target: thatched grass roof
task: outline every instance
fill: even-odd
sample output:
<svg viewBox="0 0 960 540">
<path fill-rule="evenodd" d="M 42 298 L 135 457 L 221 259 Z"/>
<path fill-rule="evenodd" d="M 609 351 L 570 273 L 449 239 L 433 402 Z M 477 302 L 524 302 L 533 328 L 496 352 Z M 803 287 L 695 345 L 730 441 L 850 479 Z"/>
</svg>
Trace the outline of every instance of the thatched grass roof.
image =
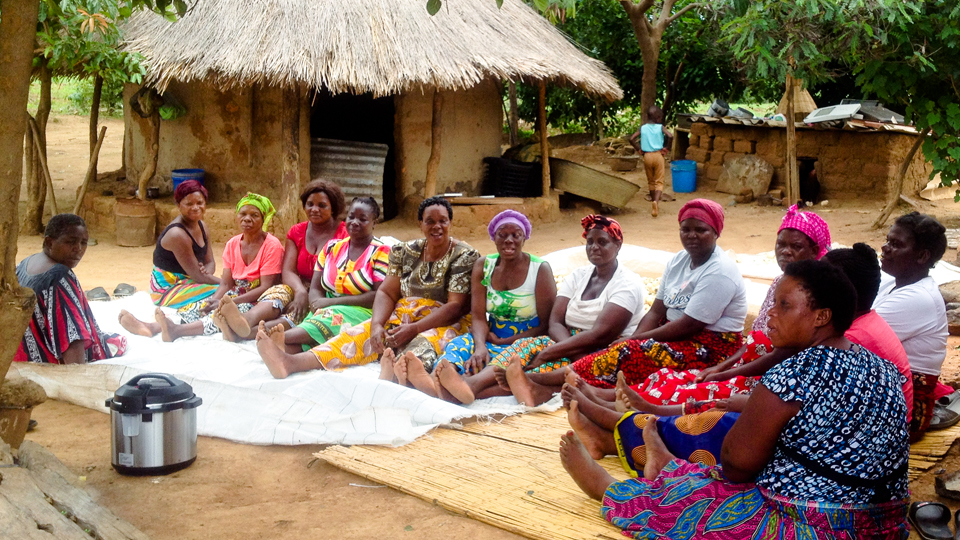
<svg viewBox="0 0 960 540">
<path fill-rule="evenodd" d="M 430 17 L 423 0 L 198 0 L 192 10 L 175 24 L 149 11 L 135 15 L 123 28 L 127 49 L 140 52 L 146 59 L 148 82 L 163 89 L 171 81 L 209 80 L 224 88 L 258 83 L 280 85 L 302 84 L 335 92 L 372 93 L 379 97 L 430 86 L 446 89 L 466 89 L 489 77 L 505 80 L 547 80 L 555 84 L 571 85 L 611 101 L 622 98 L 622 91 L 605 65 L 585 55 L 549 22 L 519 0 L 505 0 L 500 10 L 494 0 L 445 0 L 439 13 Z"/>
</svg>

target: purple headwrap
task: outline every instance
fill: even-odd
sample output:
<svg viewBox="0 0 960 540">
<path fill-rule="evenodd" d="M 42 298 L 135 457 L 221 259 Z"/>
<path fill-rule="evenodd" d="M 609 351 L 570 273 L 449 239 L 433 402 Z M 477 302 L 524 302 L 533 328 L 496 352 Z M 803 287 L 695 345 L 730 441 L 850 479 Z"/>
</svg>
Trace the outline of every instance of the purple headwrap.
<svg viewBox="0 0 960 540">
<path fill-rule="evenodd" d="M 174 192 L 174 199 L 177 204 L 188 195 L 195 192 L 199 192 L 203 195 L 205 202 L 208 198 L 208 192 L 201 182 L 194 180 L 188 180 L 179 184 Z"/>
<path fill-rule="evenodd" d="M 527 217 L 521 213 L 513 210 L 507 209 L 492 218 L 488 226 L 488 232 L 491 240 L 495 240 L 495 233 L 500 227 L 506 224 L 514 224 L 521 228 L 524 234 L 525 239 L 529 239 L 532 231 L 532 227 Z"/>
<path fill-rule="evenodd" d="M 784 217 L 778 232 L 788 228 L 797 230 L 805 235 L 818 246 L 819 250 L 817 257 L 818 260 L 829 251 L 831 244 L 831 238 L 828 225 L 820 216 L 813 212 L 801 212 L 795 204 L 788 209 L 787 213 Z"/>
<path fill-rule="evenodd" d="M 725 217 L 723 207 L 719 204 L 708 199 L 698 198 L 689 201 L 681 207 L 678 216 L 678 221 L 682 223 L 686 219 L 693 218 L 705 223 L 713 229 L 719 238 L 723 228 Z"/>
</svg>

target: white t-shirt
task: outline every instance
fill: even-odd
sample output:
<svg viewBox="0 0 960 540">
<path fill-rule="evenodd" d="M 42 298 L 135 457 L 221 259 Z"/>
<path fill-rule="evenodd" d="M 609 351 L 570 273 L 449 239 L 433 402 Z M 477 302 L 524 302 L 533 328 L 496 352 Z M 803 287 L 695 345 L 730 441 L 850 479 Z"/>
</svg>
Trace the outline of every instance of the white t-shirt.
<svg viewBox="0 0 960 540">
<path fill-rule="evenodd" d="M 913 372 L 928 375 L 939 375 L 946 353 L 946 344 L 948 334 L 944 300 L 935 281 L 929 276 L 913 284 L 895 289 L 895 278 L 883 272 L 879 292 L 873 304 L 873 308 L 890 326 L 901 341 Z"/>
<path fill-rule="evenodd" d="M 717 246 L 708 260 L 697 268 L 691 269 L 691 256 L 684 250 L 675 255 L 665 268 L 657 295 L 667 308 L 667 319 L 672 322 L 679 319 L 685 314 L 707 325 L 704 329 L 716 332 L 741 332 L 744 327 L 744 320 L 748 309 L 745 284 L 736 263 L 727 256 L 722 249 Z"/>
<path fill-rule="evenodd" d="M 596 299 L 584 301 L 581 297 L 596 267 L 591 265 L 578 268 L 565 278 L 558 290 L 558 296 L 570 298 L 566 311 L 565 322 L 568 327 L 590 330 L 606 304 L 610 302 L 634 314 L 619 337 L 628 337 L 635 331 L 643 315 L 644 299 L 644 289 L 642 281 L 639 276 L 619 263 L 617 270 Z"/>
</svg>

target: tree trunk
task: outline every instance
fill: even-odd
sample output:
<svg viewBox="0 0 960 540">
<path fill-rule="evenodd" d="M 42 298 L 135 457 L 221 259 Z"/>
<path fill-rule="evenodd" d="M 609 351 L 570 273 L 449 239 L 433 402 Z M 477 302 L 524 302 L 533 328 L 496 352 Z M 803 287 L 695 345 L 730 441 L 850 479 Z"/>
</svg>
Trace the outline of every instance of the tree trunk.
<svg viewBox="0 0 960 540">
<path fill-rule="evenodd" d="M 36 208 L 36 201 L 31 200 L 37 195 L 35 185 L 40 177 L 39 157 L 35 140 L 32 131 L 27 129 L 24 136 L 22 183 L 25 187 L 27 195 L 26 210 L 20 222 L 20 234 L 30 235 L 37 234 L 40 225 L 39 220 L 40 216 L 30 210 Z"/>
<path fill-rule="evenodd" d="M 301 103 L 299 86 L 288 86 L 283 89 L 282 124 L 282 173 L 280 185 L 280 200 L 276 201 L 277 213 L 277 222 L 274 229 L 285 232 L 299 221 L 299 211 L 301 207 L 299 198 L 300 188 L 300 129 Z"/>
<path fill-rule="evenodd" d="M 670 113 L 677 95 L 677 88 L 682 73 L 686 65 L 686 54 L 681 61 L 673 75 L 672 79 L 668 84 L 665 92 L 665 96 L 663 101 L 662 108 L 665 118 L 669 117 Z M 666 70 L 669 74 L 669 69 Z"/>
<path fill-rule="evenodd" d="M 604 138 L 603 113 L 602 108 L 603 104 L 600 99 L 595 99 L 594 102 L 595 107 L 594 130 L 594 139 L 597 140 Z"/>
<path fill-rule="evenodd" d="M 438 88 L 434 90 L 432 112 L 431 135 L 431 150 L 426 169 L 424 192 L 424 198 L 434 197 L 437 193 L 437 181 L 442 149 L 441 145 L 442 129 L 442 111 L 443 99 L 441 90 Z"/>
<path fill-rule="evenodd" d="M 873 228 L 879 228 L 883 227 L 885 223 L 899 203 L 906 174 L 917 152 L 921 147 L 923 142 L 932 130 L 928 127 L 923 129 L 919 134 L 915 142 L 899 167 L 898 172 L 887 198 L 887 202 L 881 213 L 873 224 Z"/>
<path fill-rule="evenodd" d="M 519 121 L 517 97 L 516 84 L 512 81 L 508 82 L 509 104 L 509 114 L 508 119 L 510 138 L 510 146 L 512 147 L 517 145 L 519 141 L 518 123 Z"/>
<path fill-rule="evenodd" d="M 89 137 L 91 158 L 95 158 L 93 152 L 97 142 L 98 134 L 98 128 L 99 112 L 104 81 L 101 75 L 97 74 L 95 77 L 89 123 Z M 92 165 L 93 177 L 95 180 L 97 173 L 97 159 L 94 159 Z"/>
<path fill-rule="evenodd" d="M 46 183 L 41 171 L 41 154 L 44 159 L 47 158 L 45 132 L 51 109 L 51 96 L 52 74 L 44 63 L 40 69 L 40 96 L 36 118 L 38 134 L 39 151 L 32 153 L 34 157 L 33 162 L 29 168 L 29 175 L 23 174 L 26 181 L 27 199 L 24 214 L 21 219 L 20 230 L 22 234 L 34 235 L 43 232 L 43 220 L 44 204 L 46 197 Z"/>
<path fill-rule="evenodd" d="M 0 22 L 0 92 L 0 153 L 0 248 L 2 252 L 0 259 L 0 313 L 0 381 L 4 378 L 32 314 L 35 300 L 32 290 L 20 287 L 15 274 L 18 226 L 18 204 L 20 192 L 27 105 L 39 3 L 35 0 L 4 0 Z"/>
<path fill-rule="evenodd" d="M 797 203 L 800 199 L 799 182 L 799 174 L 797 162 L 797 154 L 795 110 L 794 105 L 795 100 L 794 89 L 794 81 L 792 75 L 788 74 L 786 78 L 787 98 L 786 131 L 786 160 L 787 182 L 786 181 L 788 203 L 792 205 Z"/>
<path fill-rule="evenodd" d="M 538 130 L 540 133 L 540 138 L 542 169 L 542 196 L 547 198 L 550 194 L 551 184 L 550 161 L 549 163 L 550 154 L 547 129 L 546 106 L 546 83 L 541 80 L 539 84 L 538 101 Z"/>
<path fill-rule="evenodd" d="M 158 109 L 154 108 L 152 114 L 147 118 L 148 130 L 144 132 L 145 138 L 145 145 L 149 151 L 147 163 L 138 180 L 138 193 L 137 195 L 140 200 L 146 200 L 146 187 L 156 172 L 158 162 L 159 152 L 160 120 Z M 82 205 L 82 201 L 77 201 L 78 205 Z"/>
</svg>

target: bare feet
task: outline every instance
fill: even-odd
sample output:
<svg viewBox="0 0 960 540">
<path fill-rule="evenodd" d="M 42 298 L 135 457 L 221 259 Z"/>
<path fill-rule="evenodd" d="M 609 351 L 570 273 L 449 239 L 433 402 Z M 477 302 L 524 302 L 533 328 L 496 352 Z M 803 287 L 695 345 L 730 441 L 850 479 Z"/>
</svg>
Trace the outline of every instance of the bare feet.
<svg viewBox="0 0 960 540">
<path fill-rule="evenodd" d="M 401 361 L 405 360 L 407 377 L 407 381 L 415 388 L 428 395 L 434 397 L 438 397 L 438 393 L 433 380 L 430 375 L 426 370 L 419 358 L 411 352 L 408 352 L 403 355 Z"/>
<path fill-rule="evenodd" d="M 574 431 L 569 431 L 561 437 L 560 448 L 559 450 L 563 466 L 580 488 L 590 497 L 600 501 L 609 487 L 615 480 L 598 464 L 592 458 Z"/>
<path fill-rule="evenodd" d="M 229 325 L 219 308 L 217 308 L 210 315 L 213 322 L 221 331 L 223 340 L 231 342 L 236 342 L 240 341 Z"/>
<path fill-rule="evenodd" d="M 651 417 L 644 428 L 643 433 L 644 442 L 646 447 L 647 459 L 644 468 L 644 477 L 648 480 L 655 480 L 663 468 L 669 463 L 676 458 L 666 447 L 658 431 L 656 418 Z"/>
<path fill-rule="evenodd" d="M 132 334 L 147 337 L 152 337 L 161 331 L 158 324 L 154 323 L 146 323 L 138 319 L 126 310 L 121 310 L 119 316 L 119 322 L 123 328 Z"/>
<path fill-rule="evenodd" d="M 397 379 L 394 372 L 394 366 L 396 359 L 394 351 L 390 348 L 386 348 L 381 356 L 380 361 L 381 372 L 379 378 L 381 380 L 397 382 Z"/>
<path fill-rule="evenodd" d="M 240 312 L 232 298 L 228 296 L 224 296 L 220 300 L 218 308 L 226 322 L 237 336 L 242 339 L 246 339 L 250 334 L 251 329 L 249 324 L 245 317 Z"/>
<path fill-rule="evenodd" d="M 285 348 L 285 328 L 284 324 L 278 324 L 267 330 L 267 334 L 277 347 L 283 351 Z M 259 324 L 260 328 L 265 328 L 263 320 Z"/>
<path fill-rule="evenodd" d="M 506 369 L 498 365 L 493 367 L 494 371 L 494 376 L 497 384 L 502 390 L 510 391 L 510 387 L 506 375 Z M 518 360 L 517 357 L 513 357 L 507 367 L 515 362 L 519 362 L 519 358 Z"/>
<path fill-rule="evenodd" d="M 518 361 L 514 361 L 507 367 L 506 374 L 507 381 L 511 391 L 519 403 L 530 407 L 534 407 L 550 400 L 555 392 L 561 390 L 558 388 L 555 390 L 551 387 L 538 384 L 530 380 L 523 368 L 522 363 Z"/>
<path fill-rule="evenodd" d="M 403 355 L 395 359 L 393 371 L 398 383 L 402 386 L 407 386 L 407 366 L 406 355 Z"/>
<path fill-rule="evenodd" d="M 570 404 L 568 414 L 568 422 L 574 430 L 593 459 L 599 460 L 609 453 L 616 453 L 615 441 L 612 432 L 604 430 L 585 417 L 579 410 L 579 404 L 577 400 L 573 400 Z"/>
<path fill-rule="evenodd" d="M 572 370 L 568 365 L 567 367 L 563 368 L 565 371 L 565 383 L 575 388 L 579 388 L 581 379 L 577 373 Z"/>
<path fill-rule="evenodd" d="M 258 351 L 272 376 L 278 379 L 286 378 L 290 374 L 285 364 L 286 353 L 277 345 L 264 329 L 261 323 L 256 336 L 256 343 Z"/>
<path fill-rule="evenodd" d="M 617 410 L 620 412 L 625 412 L 629 410 L 634 410 L 647 413 L 655 413 L 653 405 L 641 397 L 636 391 L 629 387 L 627 383 L 623 372 L 618 372 L 617 376 L 616 393 L 617 398 L 616 403 Z"/>
<path fill-rule="evenodd" d="M 177 325 L 168 319 L 159 307 L 155 311 L 155 320 L 160 329 L 163 342 L 172 342 L 179 337 L 175 331 Z"/>
<path fill-rule="evenodd" d="M 444 390 L 448 392 L 461 403 L 465 405 L 472 403 L 476 398 L 470 387 L 457 371 L 455 367 L 446 359 L 442 359 L 433 370 L 439 384 L 438 390 Z"/>
<path fill-rule="evenodd" d="M 654 217 L 658 217 L 659 213 L 659 206 L 657 201 L 653 201 L 651 207 L 651 216 Z"/>
</svg>

